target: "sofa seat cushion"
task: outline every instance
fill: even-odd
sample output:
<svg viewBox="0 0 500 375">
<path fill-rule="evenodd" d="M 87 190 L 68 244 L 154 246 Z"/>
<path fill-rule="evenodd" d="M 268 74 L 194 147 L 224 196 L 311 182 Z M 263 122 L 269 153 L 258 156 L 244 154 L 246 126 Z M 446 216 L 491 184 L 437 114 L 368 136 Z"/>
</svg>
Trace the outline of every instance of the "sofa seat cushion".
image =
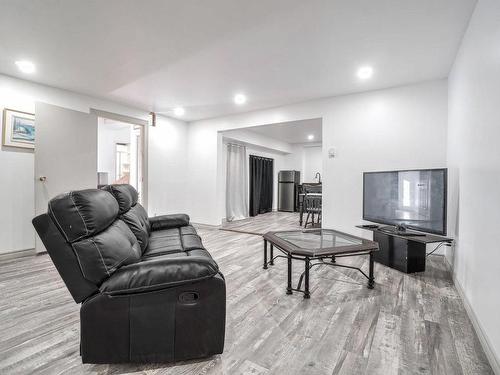
<svg viewBox="0 0 500 375">
<path fill-rule="evenodd" d="M 191 225 L 187 225 L 179 228 L 181 235 L 184 235 L 193 234 L 197 235 L 197 232 L 195 228 Z"/>
<path fill-rule="evenodd" d="M 199 256 L 212 258 L 209 252 L 206 250 L 202 248 L 197 248 L 199 249 L 193 249 L 185 252 L 188 256 L 195 257 Z"/>
<path fill-rule="evenodd" d="M 143 258 L 154 256 L 179 252 L 184 251 L 181 240 L 181 238 L 178 234 L 173 236 L 155 237 L 150 238 L 148 247 L 144 253 Z"/>
<path fill-rule="evenodd" d="M 172 254 L 155 257 L 141 262 L 122 267 L 100 286 L 100 292 L 111 295 L 129 294 L 154 291 L 171 287 L 183 284 L 192 283 L 215 276 L 218 272 L 218 266 L 205 249 L 196 256 Z"/>
<path fill-rule="evenodd" d="M 203 248 L 203 245 L 201 239 L 197 234 L 196 229 L 190 225 L 180 227 L 153 231 L 149 239 L 149 245 L 143 255 L 144 258 L 166 254 Z"/>
<path fill-rule="evenodd" d="M 150 236 L 150 240 L 154 240 L 153 241 L 163 238 L 173 237 L 177 238 L 181 235 L 178 228 L 173 228 L 171 229 L 167 229 L 151 232 Z"/>
<path fill-rule="evenodd" d="M 187 251 L 194 249 L 200 248 L 204 247 L 201 241 L 201 238 L 196 234 L 190 234 L 188 235 L 181 235 L 182 242 L 184 250 Z"/>
</svg>

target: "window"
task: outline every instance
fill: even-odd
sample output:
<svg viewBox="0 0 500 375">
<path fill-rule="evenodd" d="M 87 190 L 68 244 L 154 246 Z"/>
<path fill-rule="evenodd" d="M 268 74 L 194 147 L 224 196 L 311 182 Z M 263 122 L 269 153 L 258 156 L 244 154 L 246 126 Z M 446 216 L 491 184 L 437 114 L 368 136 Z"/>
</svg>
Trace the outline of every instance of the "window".
<svg viewBox="0 0 500 375">
<path fill-rule="evenodd" d="M 130 183 L 130 144 L 116 143 L 116 165 L 115 169 L 116 173 L 115 177 L 116 183 Z"/>
</svg>

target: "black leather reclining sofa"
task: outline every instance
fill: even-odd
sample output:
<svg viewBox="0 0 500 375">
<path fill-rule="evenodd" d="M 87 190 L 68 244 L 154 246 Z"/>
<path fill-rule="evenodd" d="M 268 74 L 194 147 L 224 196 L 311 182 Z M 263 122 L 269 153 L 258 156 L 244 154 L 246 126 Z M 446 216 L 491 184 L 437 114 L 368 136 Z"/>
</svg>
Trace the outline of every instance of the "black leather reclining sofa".
<svg viewBox="0 0 500 375">
<path fill-rule="evenodd" d="M 225 322 L 225 281 L 216 263 L 201 242 L 187 215 L 168 215 L 148 218 L 146 211 L 137 201 L 137 191 L 131 185 L 108 185 L 101 190 L 93 189 L 71 192 L 57 196 L 48 203 L 48 213 L 33 218 L 33 224 L 61 276 L 75 301 L 81 304 L 81 338 L 80 351 L 83 363 L 162 362 L 199 358 L 222 353 L 224 344 Z"/>
</svg>

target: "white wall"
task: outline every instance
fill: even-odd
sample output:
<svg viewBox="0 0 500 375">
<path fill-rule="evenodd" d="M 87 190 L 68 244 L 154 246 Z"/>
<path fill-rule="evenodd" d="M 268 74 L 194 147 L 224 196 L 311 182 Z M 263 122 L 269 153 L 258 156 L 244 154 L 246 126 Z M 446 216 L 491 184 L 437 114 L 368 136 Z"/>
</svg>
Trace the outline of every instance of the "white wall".
<svg viewBox="0 0 500 375">
<path fill-rule="evenodd" d="M 477 330 L 485 334 L 486 352 L 497 372 L 500 373 L 500 326 L 498 322 L 498 313 L 500 309 L 500 299 L 498 289 L 500 282 L 500 228 L 500 81 L 500 2 L 493 0 L 479 0 L 464 38 L 449 78 L 449 111 L 448 160 L 450 169 L 449 222 L 450 234 L 456 237 L 456 245 L 454 252 L 450 251 L 447 256 L 454 268 L 455 283 L 463 292 L 466 302 L 466 306 L 470 306 L 475 317 Z"/>
<path fill-rule="evenodd" d="M 237 141 L 243 144 L 256 145 L 263 149 L 267 149 L 272 152 L 277 152 L 282 154 L 289 153 L 293 152 L 292 145 L 286 142 L 267 136 L 263 134 L 254 132 L 250 130 L 239 129 L 237 130 L 231 130 L 223 132 L 223 137 L 228 139 Z"/>
<path fill-rule="evenodd" d="M 284 170 L 295 170 L 300 171 L 300 181 L 303 182 L 303 178 L 304 174 L 303 172 L 304 168 L 304 148 L 302 144 L 291 144 L 291 153 L 284 155 Z"/>
<path fill-rule="evenodd" d="M 323 158 L 322 147 L 322 143 L 304 143 L 292 144 L 292 149 L 290 154 L 285 155 L 284 160 L 284 169 L 291 170 L 296 170 L 300 171 L 300 179 L 301 183 L 314 183 L 319 181 L 313 177 L 318 172 L 322 173 Z"/>
<path fill-rule="evenodd" d="M 322 146 L 320 145 L 318 146 L 310 146 L 304 147 L 304 157 L 303 178 L 302 176 L 303 182 L 319 182 L 315 178 L 316 172 L 322 174 Z"/>
<path fill-rule="evenodd" d="M 189 202 L 191 198 L 188 195 L 188 186 L 187 182 L 189 173 L 187 160 L 189 157 L 187 149 L 187 125 L 183 121 L 157 116 L 157 127 L 149 127 L 149 184 L 148 213 L 152 216 L 173 213 L 189 213 Z"/>
<path fill-rule="evenodd" d="M 31 220 L 34 215 L 34 164 L 33 151 L 1 146 L 0 152 L 0 253 L 30 249 L 34 248 L 35 244 L 35 238 Z M 16 106 L 7 101 L 0 101 L 0 111 L 3 111 L 3 106 L 10 108 L 16 108 L 22 110 L 20 106 Z M 3 130 L 2 126 L 3 116 L 0 116 L 0 136 Z"/>
<path fill-rule="evenodd" d="M 185 122 L 158 115 L 156 127 L 149 127 L 148 153 L 149 185 L 148 197 L 149 195 L 148 209 L 151 214 L 160 214 L 170 212 L 187 212 L 186 201 L 186 145 L 187 127 Z M 34 248 L 34 232 L 31 223 L 34 213 L 34 161 L 32 152 L 12 151 L 2 147 L 0 151 L 0 213 L 0 253 Z M 88 113 L 91 108 L 149 121 L 149 112 L 120 104 L 18 79 L 0 75 L 0 108 L 5 107 L 33 113 L 35 109 L 35 102 L 38 101 Z"/>
<path fill-rule="evenodd" d="M 322 157 L 324 204 L 324 225 L 353 233 L 362 234 L 353 226 L 361 222 L 362 211 L 362 172 L 367 170 L 446 167 L 447 87 L 446 79 L 425 83 L 340 97 L 330 98 L 282 107 L 190 123 L 188 131 L 190 213 L 194 221 L 216 225 L 220 223 L 217 207 L 221 206 L 221 190 L 217 158 L 218 142 L 218 131 L 253 126 L 312 118 L 323 118 Z M 335 146 L 338 156 L 334 159 L 328 159 L 327 150 Z"/>
<path fill-rule="evenodd" d="M 0 151 L 0 207 L 3 207 L 0 211 L 0 253 L 31 249 L 35 248 L 35 236 L 31 221 L 35 213 L 34 202 L 34 154 L 33 150 L 14 148 L 1 146 Z M 7 108 L 34 113 L 34 102 L 27 100 L 9 87 L 9 81 L 0 75 L 0 118 L 0 135 L 3 135 L 3 109 Z"/>
</svg>

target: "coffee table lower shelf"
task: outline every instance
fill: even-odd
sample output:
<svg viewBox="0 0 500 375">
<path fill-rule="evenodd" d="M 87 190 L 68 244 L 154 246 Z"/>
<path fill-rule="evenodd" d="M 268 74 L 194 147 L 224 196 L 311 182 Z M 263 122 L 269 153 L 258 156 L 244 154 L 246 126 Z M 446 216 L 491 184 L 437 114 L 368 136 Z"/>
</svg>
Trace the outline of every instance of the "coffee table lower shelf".
<svg viewBox="0 0 500 375">
<path fill-rule="evenodd" d="M 373 254 L 374 250 L 359 251 L 352 253 L 331 255 L 304 256 L 292 254 L 269 241 L 270 248 L 268 258 L 268 240 L 264 239 L 264 256 L 263 269 L 268 269 L 268 266 L 274 266 L 274 260 L 278 258 L 287 258 L 287 283 L 286 294 L 293 294 L 294 291 L 303 293 L 305 299 L 309 299 L 311 295 L 309 285 L 310 276 L 309 272 L 312 267 L 319 265 L 325 265 L 353 269 L 359 271 L 368 280 L 367 289 L 373 289 L 375 284 L 374 275 L 374 261 Z M 336 261 L 337 258 L 367 255 L 369 255 L 369 272 L 368 276 L 361 268 L 339 264 Z M 292 288 L 292 260 L 304 261 L 304 270 L 301 274 L 296 288 Z M 274 255 L 274 247 L 276 247 L 283 255 Z M 302 283 L 304 280 L 304 289 L 302 289 Z"/>
</svg>

